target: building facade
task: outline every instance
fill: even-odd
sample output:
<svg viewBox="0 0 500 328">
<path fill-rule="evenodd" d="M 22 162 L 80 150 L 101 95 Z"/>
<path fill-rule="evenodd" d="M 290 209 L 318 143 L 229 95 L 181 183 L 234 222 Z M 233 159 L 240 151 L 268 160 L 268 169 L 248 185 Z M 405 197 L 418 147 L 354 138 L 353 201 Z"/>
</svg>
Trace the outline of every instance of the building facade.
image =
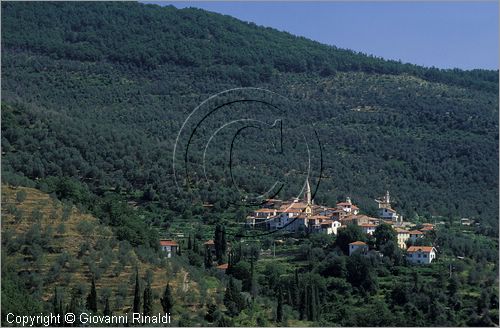
<svg viewBox="0 0 500 328">
<path fill-rule="evenodd" d="M 436 257 L 436 253 L 437 253 L 435 248 L 431 246 L 410 246 L 407 251 L 407 261 L 413 264 L 430 264 Z"/>
<path fill-rule="evenodd" d="M 165 253 L 167 258 L 170 258 L 176 254 L 177 254 L 178 246 L 177 242 L 176 242 L 172 240 L 160 240 L 159 245 L 160 243 L 160 250 Z"/>
</svg>

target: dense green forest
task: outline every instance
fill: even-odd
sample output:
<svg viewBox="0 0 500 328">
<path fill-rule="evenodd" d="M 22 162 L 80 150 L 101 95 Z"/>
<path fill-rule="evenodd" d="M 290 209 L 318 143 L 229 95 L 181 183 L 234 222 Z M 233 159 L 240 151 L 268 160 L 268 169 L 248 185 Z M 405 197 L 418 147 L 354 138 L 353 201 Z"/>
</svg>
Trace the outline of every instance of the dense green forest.
<svg viewBox="0 0 500 328">
<path fill-rule="evenodd" d="M 407 219 L 417 222 L 443 220 L 448 223 L 438 241 L 447 257 L 467 256 L 458 273 L 449 277 L 445 261 L 433 269 L 413 269 L 399 263 L 395 254 L 388 263 L 375 259 L 345 259 L 334 240 L 309 241 L 305 254 L 302 246 L 290 246 L 291 264 L 258 261 L 255 265 L 259 303 L 241 302 L 238 292 L 253 294 L 249 276 L 255 257 L 241 255 L 234 262 L 234 281 L 221 278 L 230 288 L 224 316 L 212 307 L 205 324 L 266 325 L 274 314 L 246 318 L 266 307 L 280 303 L 280 323 L 304 320 L 323 325 L 468 325 L 498 323 L 498 315 L 484 310 L 498 306 L 498 294 L 488 288 L 499 282 L 484 271 L 498 272 L 498 71 L 478 70 L 466 71 L 429 68 L 387 60 L 326 45 L 229 17 L 196 9 L 181 9 L 135 3 L 3 2 L 2 13 L 2 183 L 34 187 L 62 201 L 75 204 L 111 228 L 117 240 L 148 254 L 149 261 L 156 255 L 159 237 L 172 237 L 175 233 L 194 234 L 199 243 L 214 236 L 215 223 L 228 225 L 228 232 L 240 228 L 231 224 L 244 218 L 249 208 L 237 205 L 239 200 L 223 168 L 210 171 L 208 179 L 218 185 L 198 183 L 193 190 L 177 190 L 173 177 L 172 156 L 176 136 L 189 113 L 209 96 L 234 87 L 261 87 L 287 97 L 287 114 L 297 126 L 306 121 L 313 126 L 322 144 L 323 178 L 314 201 L 330 206 L 349 195 L 368 215 L 375 212 L 375 199 L 389 189 L 395 200 L 395 208 Z M 263 150 L 256 135 L 249 135 L 248 143 L 238 152 L 238 185 L 247 191 L 266 190 L 279 174 L 275 156 L 254 156 Z M 191 249 L 183 254 L 185 268 L 203 268 L 203 251 Z M 298 148 L 298 155 L 280 163 L 279 169 L 289 173 L 302 169 L 298 162 L 305 150 Z M 453 223 L 464 216 L 480 222 L 463 235 Z M 29 283 L 12 274 L 17 268 L 4 269 L 13 289 Z M 222 111 L 210 123 L 212 128 L 235 117 Z M 256 109 L 252 118 L 273 122 L 263 109 Z M 209 159 L 216 164 L 223 144 L 217 143 Z M 359 267 L 365 270 L 363 280 L 352 276 Z M 286 278 L 296 282 L 294 291 L 287 290 Z M 337 306 L 350 294 L 349 303 L 342 307 Z M 316 309 L 325 307 L 336 308 L 328 313 Z M 397 281 L 398 293 L 393 289 L 390 280 Z M 420 275 L 433 287 L 421 284 Z M 403 314 L 413 312 L 414 322 Z M 234 318 L 245 307 L 243 317 Z M 27 303 L 26 308 L 39 309 Z"/>
</svg>

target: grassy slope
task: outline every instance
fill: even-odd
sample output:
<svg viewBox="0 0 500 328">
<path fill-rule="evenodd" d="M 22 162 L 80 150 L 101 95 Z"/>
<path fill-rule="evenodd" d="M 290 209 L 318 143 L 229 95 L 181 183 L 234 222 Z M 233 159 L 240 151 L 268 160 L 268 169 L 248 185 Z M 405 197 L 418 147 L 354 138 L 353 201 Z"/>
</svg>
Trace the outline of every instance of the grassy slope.
<svg viewBox="0 0 500 328">
<path fill-rule="evenodd" d="M 44 251 L 38 273 L 45 278 L 57 258 L 64 252 L 68 253 L 71 259 L 76 259 L 76 268 L 73 272 L 67 263 L 63 268 L 60 275 L 55 281 L 44 284 L 42 294 L 43 300 L 50 300 L 55 286 L 64 287 L 68 291 L 73 287 L 79 284 L 89 287 L 91 277 L 88 267 L 78 256 L 80 245 L 86 241 L 94 248 L 99 239 L 105 239 L 111 242 L 114 237 L 109 227 L 101 225 L 97 219 L 91 215 L 82 213 L 73 207 L 70 217 L 66 220 L 62 219 L 62 204 L 48 195 L 36 189 L 3 185 L 2 192 L 2 233 L 4 242 L 6 242 L 6 233 L 12 238 L 20 238 L 35 224 L 30 214 L 37 209 L 44 215 L 39 222 L 43 234 L 51 226 L 54 232 L 50 245 L 45 245 L 46 248 L 51 247 L 53 251 Z M 156 297 L 162 293 L 168 281 L 173 288 L 176 300 L 187 300 L 186 295 L 193 294 L 196 299 L 199 294 L 199 288 L 197 282 L 191 279 L 185 268 L 178 264 L 173 264 L 171 260 L 157 266 L 140 261 L 134 251 L 130 251 L 129 256 L 132 262 L 126 265 L 117 277 L 112 271 L 118 260 L 115 258 L 109 267 L 96 282 L 98 297 L 102 288 L 110 288 L 112 292 L 110 302 L 113 307 L 118 286 L 125 282 L 128 287 L 127 296 L 123 303 L 123 307 L 115 310 L 123 313 L 129 311 L 133 302 L 135 267 L 132 263 L 138 263 L 141 277 L 145 276 L 147 270 L 151 270 L 153 274 L 152 284 L 153 292 Z M 36 266 L 29 261 L 29 257 L 20 251 L 1 259 L 3 261 L 18 263 L 20 272 L 33 270 Z M 93 231 L 87 235 L 83 234 L 77 226 L 85 221 L 93 227 Z M 13 207 L 23 211 L 24 215 L 18 222 L 8 209 Z M 23 202 L 16 202 L 16 194 L 21 191 L 25 191 L 27 196 Z M 162 312 L 159 300 L 155 298 L 154 305 L 154 311 Z M 56 227 L 60 224 L 64 224 L 66 228 L 64 233 L 56 233 Z M 195 309 L 194 305 L 183 302 L 177 306 Z M 118 245 L 111 249 L 115 256 L 118 251 Z M 211 293 L 218 287 L 217 283 L 207 292 Z M 70 275 L 69 283 L 62 277 L 66 274 Z M 55 218 L 51 218 L 54 208 L 57 214 Z"/>
</svg>

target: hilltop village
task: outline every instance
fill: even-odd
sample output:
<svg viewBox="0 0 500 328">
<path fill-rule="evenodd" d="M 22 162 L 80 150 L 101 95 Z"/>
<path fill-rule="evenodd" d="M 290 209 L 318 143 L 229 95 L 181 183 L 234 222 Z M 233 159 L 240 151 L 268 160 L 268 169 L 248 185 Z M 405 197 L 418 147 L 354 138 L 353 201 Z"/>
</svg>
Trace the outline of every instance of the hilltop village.
<svg viewBox="0 0 500 328">
<path fill-rule="evenodd" d="M 360 208 L 353 203 L 348 196 L 345 201 L 337 203 L 335 208 L 315 204 L 312 199 L 309 181 L 306 182 L 304 199 L 297 198 L 286 201 L 273 199 L 269 200 L 247 217 L 246 223 L 249 228 L 268 231 L 281 230 L 292 233 L 321 233 L 337 235 L 338 231 L 350 225 L 358 225 L 366 235 L 373 235 L 378 226 L 385 223 L 393 228 L 397 236 L 398 246 L 407 252 L 407 258 L 410 263 L 421 264 L 430 264 L 436 257 L 436 249 L 431 246 L 420 246 L 419 240 L 423 239 L 427 234 L 435 228 L 433 224 L 425 223 L 418 226 L 412 222 L 404 221 L 402 216 L 391 206 L 391 200 L 389 190 L 382 198 L 374 200 L 378 203 L 378 217 L 371 217 L 360 213 Z M 349 256 L 355 252 L 367 253 L 369 249 L 367 243 L 360 241 L 353 241 L 349 246 Z"/>
</svg>

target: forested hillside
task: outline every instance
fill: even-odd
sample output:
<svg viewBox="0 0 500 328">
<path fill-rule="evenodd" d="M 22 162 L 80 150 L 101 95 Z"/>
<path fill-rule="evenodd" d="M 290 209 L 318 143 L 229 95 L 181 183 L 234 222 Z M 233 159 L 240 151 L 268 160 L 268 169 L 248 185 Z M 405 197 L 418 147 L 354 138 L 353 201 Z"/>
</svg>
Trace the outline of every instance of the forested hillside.
<svg viewBox="0 0 500 328">
<path fill-rule="evenodd" d="M 360 286 L 346 282 L 345 261 L 327 254 L 332 250 L 330 241 L 315 241 L 309 246 L 309 254 L 286 254 L 310 270 L 303 275 L 311 282 L 300 288 L 314 288 L 325 294 L 331 292 L 349 295 L 360 289 L 350 304 L 322 319 L 328 324 L 363 325 L 361 310 L 377 313 L 379 304 L 386 315 L 373 325 L 492 324 L 487 315 L 482 316 L 483 310 L 498 305 L 498 297 L 488 294 L 488 304 L 477 304 L 482 289 L 492 286 L 496 279 L 481 270 L 472 271 L 473 265 L 498 271 L 498 264 L 490 252 L 498 246 L 498 70 L 445 70 L 410 65 L 340 49 L 229 17 L 196 9 L 178 9 L 130 2 L 2 2 L 2 184 L 35 188 L 89 213 L 113 235 L 113 244 L 129 246 L 154 264 L 158 253 L 158 238 L 195 234 L 198 242 L 213 238 L 214 224 L 244 219 L 250 208 L 234 205 L 238 200 L 221 169 L 210 172 L 209 181 L 223 181 L 217 188 L 199 184 L 194 192 L 179 191 L 173 183 L 172 148 L 183 122 L 193 109 L 209 96 L 233 87 L 261 87 L 286 97 L 292 104 L 289 113 L 296 123 L 310 122 L 316 131 L 323 148 L 323 179 L 314 201 L 330 206 L 349 195 L 367 214 L 375 213 L 374 199 L 390 189 L 397 211 L 416 223 L 444 220 L 451 226 L 449 233 L 459 233 L 453 222 L 464 216 L 480 223 L 467 230 L 468 236 L 452 240 L 442 233 L 440 241 L 450 257 L 470 255 L 473 259 L 463 265 L 460 278 L 465 285 L 471 271 L 476 276 L 460 296 L 466 309 L 459 313 L 456 291 L 444 292 L 448 267 L 443 264 L 436 271 L 400 270 L 395 263 L 389 272 L 382 262 L 369 265 L 383 288 L 368 287 L 379 301 L 362 305 L 366 292 Z M 258 140 L 249 139 L 238 166 L 238 183 L 246 191 L 265 190 L 274 174 L 275 157 L 255 156 L 261 149 Z M 293 280 L 294 268 L 285 263 L 273 269 L 272 264 L 258 263 L 265 303 L 272 299 L 281 275 Z M 424 277 L 427 282 L 444 289 L 432 297 L 448 319 L 433 312 L 415 308 L 429 302 L 429 289 L 420 282 L 394 278 L 408 292 L 404 295 L 390 295 L 394 277 L 401 271 Z M 189 263 L 178 264 L 187 269 L 204 262 L 200 252 L 189 252 Z M 398 297 L 416 296 L 415 304 L 404 308 L 397 305 Z M 245 318 L 250 325 L 264 325 L 267 322 L 258 315 Z M 325 273 L 323 266 L 341 266 L 340 275 Z M 279 165 L 286 173 L 295 169 L 293 161 L 285 161 Z M 286 308 L 292 318 L 298 302 L 290 299 Z M 18 272 L 18 263 L 10 260 L 5 272 Z M 404 311 L 418 313 L 420 322 L 411 322 Z M 13 285 L 29 284 L 28 279 L 15 277 Z M 320 320 L 313 314 L 300 316 L 300 320 Z M 358 315 L 345 316 L 356 303 Z M 386 303 L 398 315 L 392 322 Z M 342 297 L 332 296 L 328 301 L 336 305 Z M 267 281 L 262 276 L 277 275 L 276 281 Z M 265 164 L 265 169 L 255 170 L 259 161 Z M 86 269 L 87 284 L 91 275 L 96 273 Z M 15 243 L 12 255 L 21 251 Z"/>
<path fill-rule="evenodd" d="M 3 171 L 5 178 L 21 174 L 32 180 L 61 175 L 71 177 L 95 191 L 103 187 L 119 187 L 131 194 L 146 187 L 153 189 L 161 207 L 182 211 L 182 200 L 172 201 L 170 157 L 173 141 L 188 112 L 208 95 L 236 86 L 255 86 L 264 87 L 293 99 L 299 108 L 294 115 L 307 117 L 315 123 L 324 146 L 326 179 L 317 197 L 331 203 L 348 193 L 362 205 L 373 206 L 370 201 L 390 187 L 404 215 L 411 218 L 416 215 L 470 216 L 486 222 L 497 230 L 498 125 L 497 72 L 435 70 L 383 60 L 327 46 L 224 16 L 193 9 L 180 10 L 140 4 L 86 3 L 5 3 L 3 7 L 3 103 L 9 105 L 2 110 Z M 355 111 L 360 108 L 373 109 L 368 111 Z"/>
</svg>

